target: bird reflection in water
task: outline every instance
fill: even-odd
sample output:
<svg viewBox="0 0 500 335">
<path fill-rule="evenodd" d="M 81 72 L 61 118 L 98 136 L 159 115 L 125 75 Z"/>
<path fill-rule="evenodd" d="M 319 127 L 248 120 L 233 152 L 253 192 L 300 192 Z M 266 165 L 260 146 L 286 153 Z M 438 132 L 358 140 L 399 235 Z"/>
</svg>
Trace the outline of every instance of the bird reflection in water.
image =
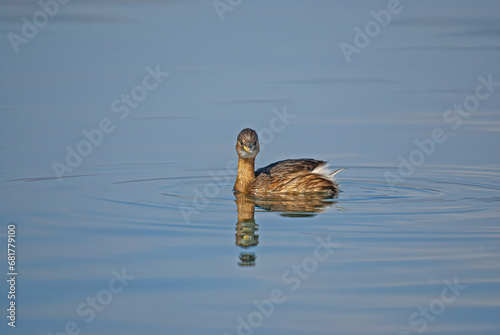
<svg viewBox="0 0 500 335">
<path fill-rule="evenodd" d="M 326 199 L 324 194 L 298 194 L 294 195 L 286 194 L 280 194 L 267 197 L 258 197 L 240 192 L 235 192 L 235 201 L 237 206 L 238 218 L 236 226 L 236 245 L 246 250 L 240 253 L 238 265 L 242 267 L 252 267 L 256 265 L 256 254 L 247 250 L 250 248 L 255 247 L 259 244 L 258 225 L 255 221 L 254 215 L 256 206 L 264 210 L 274 212 L 280 212 L 283 217 L 310 217 L 322 212 L 328 207 L 336 207 L 340 209 L 332 199 L 336 198 L 337 194 L 333 195 Z"/>
</svg>

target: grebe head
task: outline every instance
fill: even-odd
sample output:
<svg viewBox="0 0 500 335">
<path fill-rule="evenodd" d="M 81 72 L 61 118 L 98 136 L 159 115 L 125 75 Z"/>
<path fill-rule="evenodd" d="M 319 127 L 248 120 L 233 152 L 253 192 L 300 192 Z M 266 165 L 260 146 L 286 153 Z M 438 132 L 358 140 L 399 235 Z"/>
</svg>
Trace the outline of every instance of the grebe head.
<svg viewBox="0 0 500 335">
<path fill-rule="evenodd" d="M 247 128 L 242 130 L 239 134 L 237 138 L 236 149 L 239 157 L 246 159 L 253 158 L 257 155 L 260 150 L 260 148 L 257 133 L 251 129 Z"/>
</svg>

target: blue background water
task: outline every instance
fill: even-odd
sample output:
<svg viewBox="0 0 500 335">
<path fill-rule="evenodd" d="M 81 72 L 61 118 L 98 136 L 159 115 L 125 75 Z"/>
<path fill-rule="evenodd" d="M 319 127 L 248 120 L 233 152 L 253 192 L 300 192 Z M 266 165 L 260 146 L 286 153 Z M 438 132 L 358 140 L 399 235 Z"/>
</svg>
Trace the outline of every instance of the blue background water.
<svg viewBox="0 0 500 335">
<path fill-rule="evenodd" d="M 7 224 L 17 223 L 17 329 L 7 326 L 6 311 L 8 286 L 1 281 L 2 334 L 58 334 L 73 320 L 82 334 L 221 334 L 227 333 L 284 334 L 496 334 L 500 333 L 500 219 L 499 85 L 465 117 L 445 112 L 474 94 L 483 77 L 500 82 L 500 7 L 497 1 L 401 1 L 398 12 L 348 63 L 340 47 L 342 42 L 354 45 L 355 30 L 374 20 L 370 12 L 387 9 L 388 1 L 245 1 L 219 16 L 211 1 L 72 1 L 59 7 L 58 12 L 15 52 L 8 33 L 22 35 L 23 15 L 30 21 L 42 8 L 34 1 L 1 1 L 0 171 L 2 272 L 7 273 Z M 260 167 L 280 159 L 307 157 L 328 160 L 334 168 L 350 167 L 337 175 L 343 192 L 314 216 L 297 217 L 256 208 L 259 245 L 245 250 L 235 244 L 237 205 L 231 190 L 235 175 L 235 137 L 244 126 L 258 130 L 263 146 L 256 163 Z M 82 132 L 98 128 L 103 119 L 109 119 L 113 128 L 90 148 L 91 152 L 58 179 L 53 169 L 54 161 L 66 166 L 67 145 L 74 151 L 86 138 Z M 254 303 L 268 299 L 279 289 L 285 299 L 259 320 Z M 140 91 L 149 68 L 170 73 L 152 90 Z M 337 243 L 327 260 L 312 263 L 319 238 Z M 114 270 L 132 276 L 122 291 L 106 296 Z M 97 307 L 94 320 L 76 310 L 91 297 L 110 298 Z M 133 92 L 148 94 L 126 117 L 120 98 Z M 424 154 L 414 141 L 429 142 L 436 128 L 447 138 Z M 240 252 L 253 252 L 257 257 L 255 267 L 238 267 Z M 312 271 L 302 276 L 288 272 L 303 264 Z M 456 279 L 455 293 L 440 294 Z M 412 167 L 399 167 L 402 161 L 413 161 Z M 425 318 L 421 308 L 430 309 Z"/>
</svg>

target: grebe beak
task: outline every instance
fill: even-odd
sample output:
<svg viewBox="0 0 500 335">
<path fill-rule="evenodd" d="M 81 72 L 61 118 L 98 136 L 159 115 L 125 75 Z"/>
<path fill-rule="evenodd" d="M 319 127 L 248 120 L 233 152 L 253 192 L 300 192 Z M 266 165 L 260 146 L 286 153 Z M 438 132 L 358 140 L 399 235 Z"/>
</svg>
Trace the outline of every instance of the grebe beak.
<svg viewBox="0 0 500 335">
<path fill-rule="evenodd" d="M 243 148 L 244 150 L 250 153 L 251 153 L 255 150 L 256 146 L 254 145 L 249 146 L 251 147 L 243 146 Z"/>
</svg>

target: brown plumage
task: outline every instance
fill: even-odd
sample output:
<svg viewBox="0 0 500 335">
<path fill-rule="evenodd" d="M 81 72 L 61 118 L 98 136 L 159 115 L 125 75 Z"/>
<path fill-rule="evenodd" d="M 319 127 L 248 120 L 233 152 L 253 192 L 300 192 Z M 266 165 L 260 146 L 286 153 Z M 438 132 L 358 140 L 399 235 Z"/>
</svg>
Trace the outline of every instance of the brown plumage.
<svg viewBox="0 0 500 335">
<path fill-rule="evenodd" d="M 333 176 L 342 169 L 337 170 L 333 172 L 328 171 L 325 161 L 310 159 L 292 159 L 280 161 L 254 171 L 255 162 L 255 158 L 260 149 L 257 133 L 253 129 L 246 128 L 240 132 L 237 139 L 236 148 L 239 157 L 237 178 L 233 189 L 240 192 L 254 194 L 293 193 L 324 193 L 332 197 L 338 193 L 338 184 L 334 181 Z"/>
</svg>

